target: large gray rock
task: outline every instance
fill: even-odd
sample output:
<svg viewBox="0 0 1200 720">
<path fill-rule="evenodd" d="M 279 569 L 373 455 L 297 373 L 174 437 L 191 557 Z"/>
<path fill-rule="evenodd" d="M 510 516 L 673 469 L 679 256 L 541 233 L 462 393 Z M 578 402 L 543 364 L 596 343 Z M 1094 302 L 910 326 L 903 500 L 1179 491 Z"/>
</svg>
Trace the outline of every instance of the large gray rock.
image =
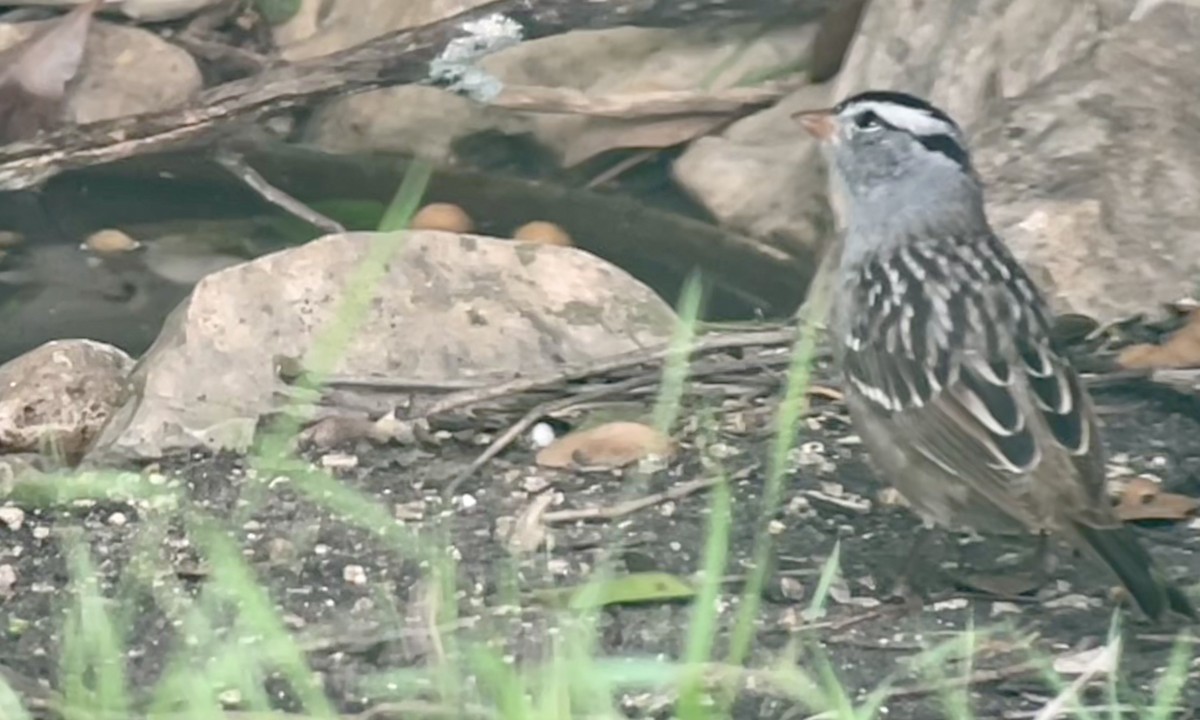
<svg viewBox="0 0 1200 720">
<path fill-rule="evenodd" d="M 800 257 L 815 260 L 830 238 L 826 172 L 816 144 L 790 116 L 797 111 L 827 106 L 831 101 L 828 84 L 802 88 L 772 107 L 735 123 L 720 135 L 701 138 L 691 143 L 672 166 L 673 178 L 723 225 L 764 241 Z"/>
<path fill-rule="evenodd" d="M 1042 0 L 962 0 L 935 2 L 924 0 L 893 0 L 870 3 L 835 85 L 834 95 L 839 98 L 865 89 L 878 88 L 907 91 L 931 99 L 968 128 L 988 119 L 1002 99 L 1015 97 L 1065 65 L 1088 55 L 1110 30 L 1127 22 L 1137 0 L 1074 0 L 1070 2 L 1046 2 Z"/>
<path fill-rule="evenodd" d="M 870 1 L 838 77 L 823 85 L 804 88 L 776 106 L 737 122 L 720 135 L 694 141 L 674 164 L 674 178 L 723 224 L 784 247 L 803 257 L 817 255 L 827 244 L 837 223 L 831 216 L 823 165 L 813 144 L 789 116 L 797 109 L 822 107 L 863 89 L 898 89 L 922 95 L 944 107 L 968 129 L 1000 110 L 999 101 L 1024 91 L 1060 67 L 1092 51 L 1109 27 L 1126 21 L 1135 0 L 1085 0 L 1057 3 L 1040 0 L 962 0 L 935 2 L 918 0 Z"/>
<path fill-rule="evenodd" d="M 89 31 L 85 52 L 78 74 L 67 95 L 66 116 L 71 122 L 84 123 L 167 109 L 184 103 L 202 87 L 202 80 L 198 67 L 188 52 L 145 30 L 94 20 Z M 59 17 L 51 20 L 13 24 L 0 24 L 0 50 L 11 47 L 24 40 L 46 24 L 60 22 Z"/>
<path fill-rule="evenodd" d="M 789 66 L 802 58 L 814 31 L 811 26 L 779 26 L 764 32 L 759 25 L 741 24 L 717 28 L 656 28 L 624 27 L 570 32 L 523 42 L 480 59 L 479 66 L 506 84 L 567 88 L 597 95 L 731 87 L 745 78 Z M 390 88 L 330 101 L 314 118 L 307 129 L 309 142 L 339 152 L 383 149 L 437 154 L 456 140 L 486 130 L 508 133 L 528 132 L 565 165 L 573 165 L 610 149 L 659 145 L 676 137 L 681 143 L 720 120 L 710 117 L 630 120 L 563 114 L 518 114 L 451 97 L 430 89 Z"/>
<path fill-rule="evenodd" d="M 1089 56 L 1058 72 L 1011 103 L 999 117 L 976 135 L 976 162 L 988 184 L 989 211 L 994 224 L 1021 258 L 1043 271 L 1041 275 L 1059 310 L 1085 313 L 1104 320 L 1154 308 L 1155 304 L 1195 294 L 1200 273 L 1200 108 L 1194 98 L 1200 83 L 1200 46 L 1194 41 L 1200 29 L 1200 8 L 1166 2 L 1142 19 L 1118 29 Z"/>
<path fill-rule="evenodd" d="M 393 236 L 364 233 L 330 236 L 209 275 L 197 285 L 188 301 L 175 311 L 133 375 L 136 396 L 120 411 L 96 446 L 98 456 L 153 458 L 173 450 L 197 447 L 245 449 L 261 416 L 278 407 L 277 393 L 286 389 L 275 373 L 276 356 L 303 357 L 333 328 L 348 285 L 360 281 L 360 267 L 374 243 L 402 241 L 334 371 L 339 374 L 431 381 L 471 378 L 499 378 L 542 373 L 571 364 L 667 342 L 676 316 L 663 300 L 623 271 L 582 250 L 420 230 Z"/>
</svg>

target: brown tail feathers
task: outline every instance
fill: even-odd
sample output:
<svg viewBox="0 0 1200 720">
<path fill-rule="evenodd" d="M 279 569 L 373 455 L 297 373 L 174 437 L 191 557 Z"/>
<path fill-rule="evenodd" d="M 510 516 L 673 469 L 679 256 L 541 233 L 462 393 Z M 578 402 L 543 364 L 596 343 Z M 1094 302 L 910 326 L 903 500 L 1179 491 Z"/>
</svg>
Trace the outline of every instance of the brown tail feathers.
<svg viewBox="0 0 1200 720">
<path fill-rule="evenodd" d="M 1114 572 L 1122 584 L 1142 611 L 1153 620 L 1159 620 L 1169 613 L 1182 615 L 1193 620 L 1197 619 L 1196 611 L 1182 590 L 1163 575 L 1130 528 L 1121 526 L 1101 528 L 1075 523 L 1075 529 L 1087 544 Z"/>
</svg>

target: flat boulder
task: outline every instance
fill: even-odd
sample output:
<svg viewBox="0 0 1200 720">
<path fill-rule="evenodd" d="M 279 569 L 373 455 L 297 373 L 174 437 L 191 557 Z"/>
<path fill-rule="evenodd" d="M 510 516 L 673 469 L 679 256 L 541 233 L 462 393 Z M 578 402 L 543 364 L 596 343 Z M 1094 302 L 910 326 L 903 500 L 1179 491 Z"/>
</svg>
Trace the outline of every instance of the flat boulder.
<svg viewBox="0 0 1200 720">
<path fill-rule="evenodd" d="M 395 234 L 355 233 L 329 236 L 205 276 L 170 318 L 132 376 L 133 394 L 97 442 L 96 456 L 148 459 L 189 448 L 246 450 L 263 415 L 279 408 L 286 387 L 277 370 L 277 357 L 306 358 L 318 343 L 345 343 L 332 372 L 339 375 L 397 378 L 417 382 L 471 379 L 494 380 L 547 373 L 559 368 L 667 343 L 677 316 L 664 300 L 623 270 L 583 250 L 436 231 L 413 231 Z M 365 262 L 389 253 L 389 243 L 396 244 L 354 328 L 343 308 L 348 289 L 363 283 Z"/>
</svg>

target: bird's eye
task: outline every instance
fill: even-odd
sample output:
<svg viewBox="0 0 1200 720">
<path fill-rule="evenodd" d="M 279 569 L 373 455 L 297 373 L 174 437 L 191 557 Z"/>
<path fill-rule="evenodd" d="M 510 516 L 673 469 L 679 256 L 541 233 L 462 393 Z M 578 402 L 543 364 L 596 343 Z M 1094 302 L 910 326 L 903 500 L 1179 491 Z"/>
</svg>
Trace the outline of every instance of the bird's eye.
<svg viewBox="0 0 1200 720">
<path fill-rule="evenodd" d="M 882 129 L 883 125 L 881 118 L 873 111 L 867 110 L 855 116 L 854 123 L 857 129 L 867 131 L 874 131 Z"/>
</svg>

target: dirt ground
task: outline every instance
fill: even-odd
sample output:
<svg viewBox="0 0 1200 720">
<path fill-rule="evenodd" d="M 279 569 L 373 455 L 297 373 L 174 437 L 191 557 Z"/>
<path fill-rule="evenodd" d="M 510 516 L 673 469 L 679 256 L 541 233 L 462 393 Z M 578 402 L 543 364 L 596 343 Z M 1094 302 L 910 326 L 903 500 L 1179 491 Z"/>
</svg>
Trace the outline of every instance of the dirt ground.
<svg viewBox="0 0 1200 720">
<path fill-rule="evenodd" d="M 1103 643 L 1110 624 L 1108 576 L 1059 547 L 1056 575 L 1036 596 L 1005 600 L 957 590 L 947 579 L 932 582 L 931 599 L 919 610 L 887 602 L 887 590 L 918 526 L 907 510 L 877 501 L 879 487 L 862 459 L 840 404 L 818 398 L 802 429 L 775 529 L 776 563 L 761 608 L 751 664 L 769 664 L 800 629 L 819 641 L 843 684 L 860 694 L 896 673 L 900 694 L 887 702 L 885 717 L 902 720 L 944 717 L 931 679 L 902 669 L 913 656 L 968 626 L 1001 630 L 978 648 L 972 697 L 977 718 L 1029 718 L 1055 693 L 1038 672 L 1019 672 L 1029 646 L 1057 658 Z M 458 564 L 458 605 L 464 637 L 491 637 L 519 658 L 537 657 L 547 640 L 546 614 L 530 602 L 520 614 L 496 612 L 513 590 L 562 587 L 582 580 L 603 545 L 618 536 L 626 543 L 617 568 L 691 574 L 699 565 L 711 497 L 703 491 L 605 522 L 555 524 L 549 528 L 555 547 L 515 559 L 497 537 L 498 519 L 516 517 L 543 486 L 559 490 L 564 499 L 551 510 L 618 503 L 631 481 L 612 473 L 574 474 L 537 470 L 528 447 L 514 448 L 489 465 L 448 504 L 438 493 L 482 449 L 477 442 L 447 441 L 439 447 L 347 448 L 358 466 L 336 472 L 342 482 L 365 493 L 430 537 L 446 532 Z M 162 473 L 180 479 L 193 501 L 218 517 L 235 517 L 254 492 L 265 490 L 258 508 L 230 530 L 324 681 L 328 692 L 343 712 L 358 712 L 369 704 L 363 680 L 383 670 L 422 663 L 436 649 L 404 619 L 420 615 L 422 564 L 300 497 L 288 481 L 260 482 L 236 456 L 192 456 L 163 462 Z M 18 531 L 0 529 L 0 562 L 12 565 L 18 581 L 0 602 L 8 631 L 0 635 L 0 663 L 33 694 L 54 683 L 67 575 L 60 536 L 70 528 L 82 528 L 105 586 L 112 589 L 147 531 L 135 506 L 106 504 L 28 514 Z M 1200 402 L 1140 391 L 1108 391 L 1097 395 L 1114 464 L 1160 476 L 1171 491 L 1200 496 Z M 724 414 L 717 439 L 733 484 L 734 518 L 717 653 L 724 652 L 755 535 L 775 399 L 766 399 L 754 408 Z M 686 639 L 689 608 L 685 602 L 610 607 L 601 615 L 602 652 L 617 656 L 678 656 Z M 133 688 L 150 688 L 179 640 L 176 626 L 148 594 L 132 592 L 113 605 L 131 618 L 129 664 Z M 1126 703 L 1148 698 L 1171 650 L 1172 632 L 1130 619 L 1123 671 Z M 1194 528 L 1179 524 L 1145 529 L 1144 540 L 1170 573 L 1190 583 L 1200 571 Z M 826 616 L 814 624 L 802 617 L 824 561 L 840 539 L 844 577 Z M 176 531 L 160 546 L 185 591 L 202 584 L 206 566 Z M 737 717 L 804 718 L 807 711 L 767 693 L 745 693 L 739 701 Z M 677 464 L 652 476 L 644 495 L 704 476 L 693 447 L 686 445 Z M 669 715 L 668 695 L 636 691 L 621 698 L 632 718 Z M 963 546 L 965 563 L 994 564 L 1004 559 L 999 543 L 949 537 L 942 544 Z M 1192 682 L 1182 704 L 1200 708 L 1200 689 Z M 272 684 L 282 708 L 293 704 L 285 690 Z M 946 547 L 947 562 L 960 556 Z M 1194 709 L 1175 717 L 1198 717 Z"/>
</svg>

